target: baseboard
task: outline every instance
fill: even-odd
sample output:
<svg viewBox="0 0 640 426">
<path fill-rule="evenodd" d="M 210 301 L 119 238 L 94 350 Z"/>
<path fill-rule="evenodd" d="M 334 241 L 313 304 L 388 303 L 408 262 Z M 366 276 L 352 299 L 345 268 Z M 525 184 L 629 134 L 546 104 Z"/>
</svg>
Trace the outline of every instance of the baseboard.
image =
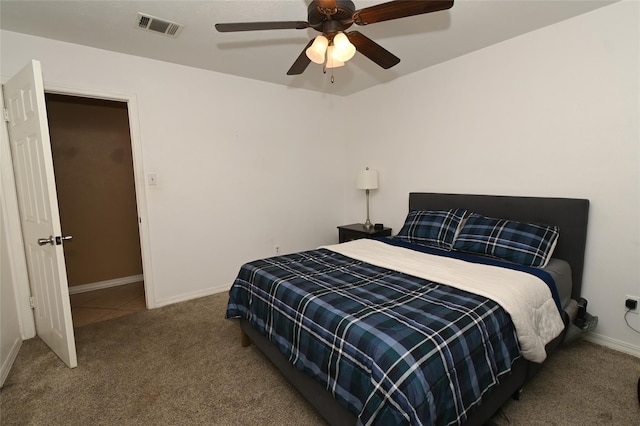
<svg viewBox="0 0 640 426">
<path fill-rule="evenodd" d="M 92 283 L 80 285 L 73 286 L 69 286 L 69 294 L 73 294 L 87 292 L 134 283 L 138 282 L 143 281 L 144 277 L 141 273 L 140 275 L 137 275 Z"/>
<path fill-rule="evenodd" d="M 22 338 L 17 338 L 14 342 L 10 351 L 7 357 L 4 361 L 0 367 L 0 387 L 2 387 L 11 369 L 20 349 L 22 344 Z"/>
<path fill-rule="evenodd" d="M 636 357 L 640 358 L 640 346 L 631 345 L 629 343 L 610 338 L 600 334 L 590 332 L 585 334 L 584 339 L 591 342 L 599 345 L 604 346 L 617 351 L 629 354 Z"/>
<path fill-rule="evenodd" d="M 159 300 L 156 301 L 156 307 L 160 307 L 182 302 L 202 297 L 210 296 L 216 294 L 224 292 L 228 292 L 231 286 L 228 284 L 225 284 L 213 287 L 212 287 L 202 291 L 195 292 L 183 294 L 175 297 Z"/>
</svg>

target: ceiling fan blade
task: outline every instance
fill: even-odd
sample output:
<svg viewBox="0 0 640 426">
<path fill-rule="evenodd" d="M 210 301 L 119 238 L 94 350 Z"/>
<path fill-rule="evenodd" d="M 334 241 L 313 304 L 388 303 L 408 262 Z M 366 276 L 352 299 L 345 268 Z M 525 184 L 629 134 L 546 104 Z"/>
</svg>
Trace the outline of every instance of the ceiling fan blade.
<svg viewBox="0 0 640 426">
<path fill-rule="evenodd" d="M 353 13 L 353 22 L 358 25 L 365 25 L 378 22 L 390 20 L 439 11 L 451 8 L 454 4 L 454 0 L 396 0 L 361 9 Z"/>
<path fill-rule="evenodd" d="M 314 39 L 311 39 L 302 51 L 289 70 L 288 69 L 287 75 L 298 75 L 303 73 L 311 61 L 306 55 L 306 51 L 313 43 Z"/>
<path fill-rule="evenodd" d="M 357 31 L 352 31 L 346 35 L 351 43 L 356 47 L 357 51 L 361 53 L 380 66 L 385 69 L 391 68 L 400 62 L 400 59 L 384 48 L 367 37 Z"/>
<path fill-rule="evenodd" d="M 235 32 L 244 31 L 267 30 L 290 29 L 304 29 L 309 27 L 309 23 L 305 21 L 283 21 L 281 22 L 256 22 L 234 23 L 221 23 L 215 24 L 216 30 L 220 32 Z"/>
</svg>

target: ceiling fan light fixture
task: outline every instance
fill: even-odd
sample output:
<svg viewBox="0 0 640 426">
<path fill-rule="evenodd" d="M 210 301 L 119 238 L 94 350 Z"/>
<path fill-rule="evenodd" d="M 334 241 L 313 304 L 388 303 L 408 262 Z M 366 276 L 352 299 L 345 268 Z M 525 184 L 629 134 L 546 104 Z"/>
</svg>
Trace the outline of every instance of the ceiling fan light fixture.
<svg viewBox="0 0 640 426">
<path fill-rule="evenodd" d="M 345 63 L 335 58 L 335 54 L 334 53 L 335 48 L 333 45 L 329 45 L 327 49 L 327 55 L 326 68 L 335 68 L 340 67 L 345 65 Z"/>
<path fill-rule="evenodd" d="M 346 62 L 354 56 L 356 52 L 356 47 L 350 42 L 348 38 L 343 32 L 339 32 L 334 36 L 333 41 L 334 51 L 333 55 L 335 59 L 342 62 Z"/>
<path fill-rule="evenodd" d="M 320 64 L 324 63 L 325 59 L 325 52 L 327 51 L 328 43 L 328 39 L 323 35 L 318 35 L 315 39 L 313 43 L 306 51 L 306 55 L 309 59 L 315 63 Z"/>
</svg>

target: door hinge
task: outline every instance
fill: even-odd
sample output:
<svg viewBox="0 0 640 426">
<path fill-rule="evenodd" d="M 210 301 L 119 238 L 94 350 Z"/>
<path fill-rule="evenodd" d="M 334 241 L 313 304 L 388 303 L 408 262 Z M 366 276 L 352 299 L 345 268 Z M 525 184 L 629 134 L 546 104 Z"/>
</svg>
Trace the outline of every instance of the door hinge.
<svg viewBox="0 0 640 426">
<path fill-rule="evenodd" d="M 3 109 L 3 117 L 5 122 L 9 122 L 9 113 L 8 109 L 4 108 Z"/>
<path fill-rule="evenodd" d="M 34 299 L 33 297 L 29 297 L 29 306 L 31 309 L 35 309 L 35 304 Z"/>
</svg>

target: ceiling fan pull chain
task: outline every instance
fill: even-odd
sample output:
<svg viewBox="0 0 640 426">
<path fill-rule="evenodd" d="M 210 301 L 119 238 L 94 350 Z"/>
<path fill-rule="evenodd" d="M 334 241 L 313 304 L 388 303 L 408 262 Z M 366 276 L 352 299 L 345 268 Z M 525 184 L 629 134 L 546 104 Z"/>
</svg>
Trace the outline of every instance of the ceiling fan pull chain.
<svg viewBox="0 0 640 426">
<path fill-rule="evenodd" d="M 333 68 L 331 68 L 331 77 L 330 79 L 332 84 L 334 83 L 334 79 Z M 323 65 L 323 72 L 325 75 L 327 71 L 327 67 L 325 62 Z"/>
</svg>

